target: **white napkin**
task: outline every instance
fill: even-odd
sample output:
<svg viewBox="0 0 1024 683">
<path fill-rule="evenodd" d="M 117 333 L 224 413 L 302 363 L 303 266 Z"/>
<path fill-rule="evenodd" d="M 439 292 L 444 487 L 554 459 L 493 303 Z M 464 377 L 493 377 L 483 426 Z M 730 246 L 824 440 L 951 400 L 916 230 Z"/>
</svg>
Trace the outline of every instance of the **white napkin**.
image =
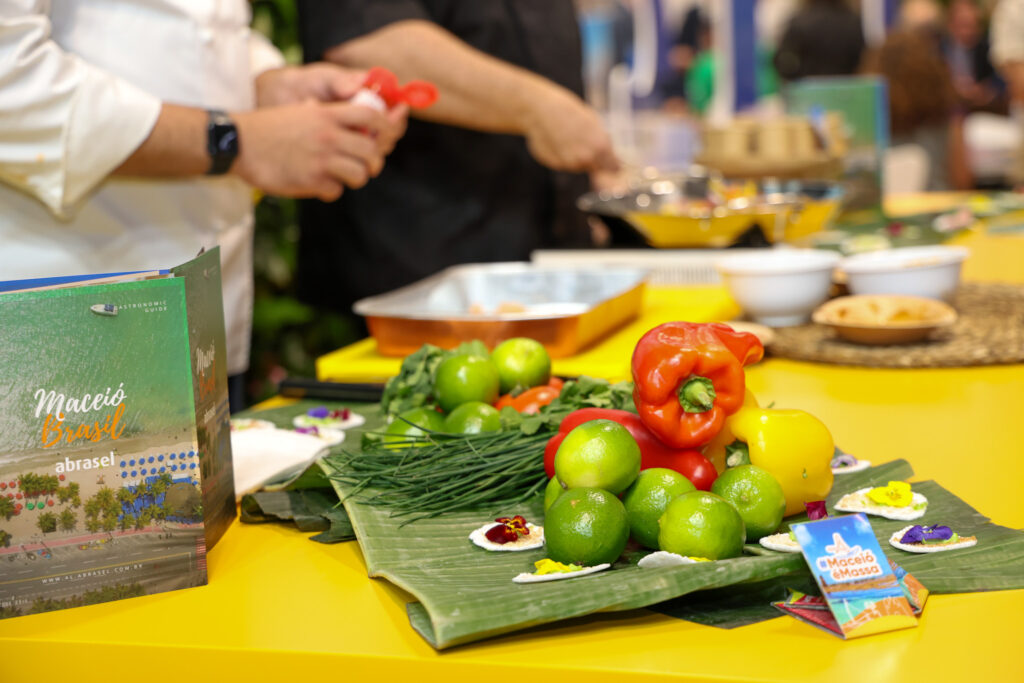
<svg viewBox="0 0 1024 683">
<path fill-rule="evenodd" d="M 329 444 L 317 436 L 279 429 L 246 429 L 231 432 L 234 479 L 236 497 L 240 499 L 244 494 L 253 492 L 272 482 L 284 480 L 299 473 L 326 451 Z"/>
</svg>

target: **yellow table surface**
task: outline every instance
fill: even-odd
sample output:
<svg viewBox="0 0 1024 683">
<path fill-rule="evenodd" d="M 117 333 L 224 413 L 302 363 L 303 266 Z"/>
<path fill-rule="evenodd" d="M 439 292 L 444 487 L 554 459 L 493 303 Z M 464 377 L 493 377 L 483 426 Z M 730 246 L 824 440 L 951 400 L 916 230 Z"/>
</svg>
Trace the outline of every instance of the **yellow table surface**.
<svg viewBox="0 0 1024 683">
<path fill-rule="evenodd" d="M 409 597 L 385 581 L 369 579 L 356 542 L 323 546 L 284 526 L 235 524 L 209 555 L 209 586 L 69 610 L 0 621 L 0 682 L 46 679 L 179 681 L 185 679 L 264 680 L 329 674 L 341 679 L 468 681 L 646 681 L 673 677 L 685 680 L 787 680 L 872 681 L 1024 680 L 1024 660 L 1019 651 L 1024 590 L 931 596 L 917 628 L 846 642 L 786 616 L 731 631 L 705 627 L 642 610 L 589 617 L 437 653 L 409 627 L 404 607 Z M 826 421 L 842 448 L 877 463 L 903 457 L 912 463 L 919 479 L 935 479 L 1002 525 L 1024 528 L 1024 447 L 1020 428 L 1024 407 L 1024 365 L 956 369 L 872 370 L 771 359 L 748 370 L 748 384 L 761 399 L 808 410 Z M 627 366 L 630 344 L 644 330 L 670 317 L 711 318 L 732 306 L 718 290 L 652 291 L 640 321 L 560 367 L 619 377 Z M 971 235 L 961 240 L 976 251 L 964 270 L 969 278 L 1024 281 L 1024 237 Z"/>
</svg>

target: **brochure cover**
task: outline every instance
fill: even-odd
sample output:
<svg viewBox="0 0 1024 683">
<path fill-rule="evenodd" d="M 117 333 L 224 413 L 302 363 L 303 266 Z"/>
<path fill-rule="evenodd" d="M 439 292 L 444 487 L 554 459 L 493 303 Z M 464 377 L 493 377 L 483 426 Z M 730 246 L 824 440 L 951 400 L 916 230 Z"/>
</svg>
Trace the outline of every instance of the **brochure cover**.
<svg viewBox="0 0 1024 683">
<path fill-rule="evenodd" d="M 184 278 L 163 278 L 12 293 L 0 296 L 0 514 L 0 617 L 10 617 L 196 586 L 206 582 L 203 496 Z"/>
<path fill-rule="evenodd" d="M 888 88 L 883 79 L 871 76 L 810 78 L 788 85 L 783 93 L 787 112 L 794 115 L 809 116 L 814 124 L 827 129 L 830 118 L 840 123 L 848 143 L 845 150 L 842 179 L 845 192 L 844 208 L 848 210 L 877 209 L 881 207 L 884 156 L 889 138 Z"/>
<path fill-rule="evenodd" d="M 865 514 L 854 514 L 794 525 L 792 529 L 841 635 L 846 639 L 916 626 L 915 613 L 899 580 L 881 549 Z M 827 628 L 825 621 L 809 619 L 812 623 Z"/>
<path fill-rule="evenodd" d="M 171 269 L 171 273 L 184 279 L 193 385 L 199 459 L 202 482 L 205 532 L 207 547 L 212 548 L 235 518 L 236 508 L 230 437 L 230 418 L 227 383 L 225 330 L 221 284 L 219 247 L 201 254 L 190 262 Z"/>
</svg>

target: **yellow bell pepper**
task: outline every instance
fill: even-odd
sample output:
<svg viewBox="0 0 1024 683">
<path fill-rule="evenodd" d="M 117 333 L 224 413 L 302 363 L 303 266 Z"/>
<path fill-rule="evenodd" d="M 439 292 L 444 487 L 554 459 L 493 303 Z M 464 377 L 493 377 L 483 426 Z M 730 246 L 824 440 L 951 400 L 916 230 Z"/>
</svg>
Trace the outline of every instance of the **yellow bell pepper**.
<svg viewBox="0 0 1024 683">
<path fill-rule="evenodd" d="M 786 498 L 786 516 L 804 511 L 804 502 L 823 500 L 831 490 L 833 483 L 831 460 L 834 454 L 833 438 L 826 426 L 814 416 L 800 410 L 774 410 L 745 406 L 727 419 L 726 426 L 740 443 L 736 446 L 745 445 L 749 455 L 749 462 L 768 471 L 779 481 Z M 741 447 L 736 454 L 738 463 L 744 461 Z"/>
<path fill-rule="evenodd" d="M 702 450 L 703 455 L 708 458 L 720 475 L 726 468 L 726 448 L 737 440 L 730 427 L 731 420 L 727 417 L 721 430 Z M 757 399 L 750 390 L 746 389 L 742 408 L 759 406 Z"/>
</svg>

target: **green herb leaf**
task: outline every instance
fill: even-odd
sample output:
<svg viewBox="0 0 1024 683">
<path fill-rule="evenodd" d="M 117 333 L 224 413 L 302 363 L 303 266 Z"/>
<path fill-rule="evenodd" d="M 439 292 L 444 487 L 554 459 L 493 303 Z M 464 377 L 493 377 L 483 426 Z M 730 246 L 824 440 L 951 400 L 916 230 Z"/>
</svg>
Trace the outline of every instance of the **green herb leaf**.
<svg viewBox="0 0 1024 683">
<path fill-rule="evenodd" d="M 452 351 L 445 355 L 466 355 L 490 359 L 490 352 L 485 344 L 479 340 L 473 340 L 461 344 Z"/>
</svg>

